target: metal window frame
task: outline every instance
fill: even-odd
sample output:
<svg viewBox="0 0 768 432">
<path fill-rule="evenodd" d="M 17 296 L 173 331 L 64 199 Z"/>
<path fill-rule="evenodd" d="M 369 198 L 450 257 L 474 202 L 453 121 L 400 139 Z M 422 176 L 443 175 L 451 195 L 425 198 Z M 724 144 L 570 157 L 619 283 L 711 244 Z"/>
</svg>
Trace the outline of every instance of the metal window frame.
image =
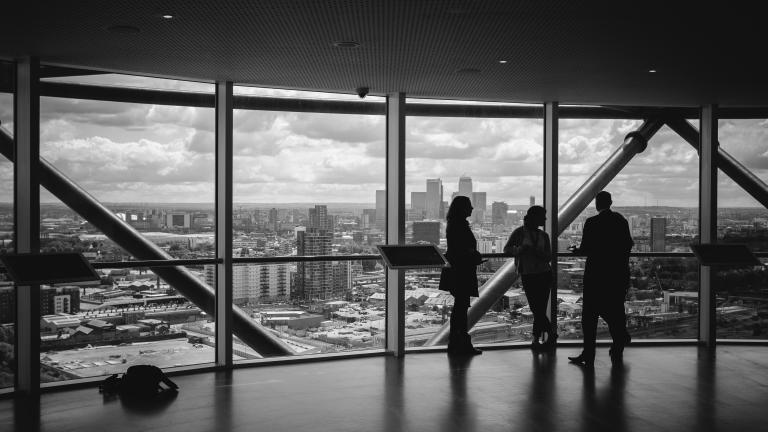
<svg viewBox="0 0 768 432">
<path fill-rule="evenodd" d="M 559 233 L 558 228 L 558 175 L 559 129 L 559 106 L 557 102 L 546 102 L 544 106 L 544 171 L 544 205 L 546 212 L 545 232 L 550 236 L 552 279 L 550 289 L 550 300 L 547 310 L 547 314 L 553 329 L 557 329 L 557 254 Z"/>
<path fill-rule="evenodd" d="M 14 125 L 14 210 L 15 214 L 14 225 L 15 251 L 19 253 L 39 253 L 40 241 L 40 187 L 38 171 L 40 127 L 39 60 L 33 57 L 24 57 L 16 62 L 16 91 L 14 97 L 15 120 Z M 18 393 L 24 395 L 34 395 L 39 393 L 40 381 L 39 351 L 40 347 L 40 286 L 16 286 L 16 359 L 15 388 Z"/>
<path fill-rule="evenodd" d="M 699 226 L 701 243 L 713 243 L 717 241 L 717 173 L 718 129 L 717 106 L 712 104 L 701 106 L 700 119 L 699 173 Z M 715 270 L 709 266 L 700 266 L 699 317 L 699 344 L 714 352 L 716 345 L 715 296 L 713 281 Z"/>
<path fill-rule="evenodd" d="M 386 218 L 386 244 L 392 244 L 396 245 L 405 243 L 405 124 L 406 120 L 405 111 L 405 93 L 394 93 L 387 96 L 386 107 Z M 405 310 L 404 299 L 405 271 L 386 268 L 386 340 L 385 349 L 387 353 L 396 357 L 402 357 L 405 353 L 404 345 L 405 333 Z"/>
<path fill-rule="evenodd" d="M 233 185 L 233 82 L 216 82 L 215 125 L 215 206 L 216 256 L 215 309 L 216 365 L 222 367 L 231 367 L 233 363 L 233 333 L 232 329 L 233 319 L 233 289 L 232 280 L 233 276 L 232 261 L 233 256 L 232 247 Z"/>
</svg>

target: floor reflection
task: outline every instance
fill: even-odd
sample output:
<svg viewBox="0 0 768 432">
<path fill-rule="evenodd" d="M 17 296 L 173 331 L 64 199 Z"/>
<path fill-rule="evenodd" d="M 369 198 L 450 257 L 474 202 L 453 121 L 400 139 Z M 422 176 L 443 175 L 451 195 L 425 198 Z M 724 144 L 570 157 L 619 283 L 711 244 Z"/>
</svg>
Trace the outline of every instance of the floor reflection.
<svg viewBox="0 0 768 432">
<path fill-rule="evenodd" d="M 581 431 L 587 431 L 603 430 L 622 431 L 627 430 L 627 422 L 625 406 L 625 394 L 629 371 L 629 367 L 620 362 L 612 365 L 608 382 L 598 389 L 595 380 L 596 368 L 581 368 L 583 375 L 583 405 Z"/>
<path fill-rule="evenodd" d="M 450 403 L 446 407 L 445 412 L 441 417 L 443 423 L 439 429 L 444 431 L 457 430 L 463 430 L 470 431 L 475 430 L 476 424 L 476 411 L 474 403 L 470 401 L 467 392 L 467 381 L 470 374 L 470 365 L 475 357 L 470 355 L 468 356 L 448 356 L 448 361 L 450 372 Z"/>
</svg>

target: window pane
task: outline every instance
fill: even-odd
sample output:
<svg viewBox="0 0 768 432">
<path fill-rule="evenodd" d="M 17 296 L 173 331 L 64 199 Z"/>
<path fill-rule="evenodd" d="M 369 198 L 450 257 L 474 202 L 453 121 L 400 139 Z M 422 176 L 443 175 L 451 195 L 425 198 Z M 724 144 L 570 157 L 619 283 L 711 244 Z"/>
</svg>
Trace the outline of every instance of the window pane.
<svg viewBox="0 0 768 432">
<path fill-rule="evenodd" d="M 16 305 L 15 298 L 16 288 L 8 279 L 4 271 L 0 276 L 0 388 L 14 387 L 15 361 L 15 312 Z M 14 249 L 13 237 L 14 233 L 14 164 L 4 156 L 0 156 L 0 254 L 13 253 Z M 0 131 L 3 149 L 13 151 L 12 139 L 14 128 L 14 95 L 10 93 L 0 92 Z M 0 85 L 4 87 L 13 88 L 13 64 L 0 62 Z"/>
<path fill-rule="evenodd" d="M 713 287 L 716 291 L 716 309 L 717 337 L 729 339 L 768 339 L 768 302 L 762 300 L 768 286 L 768 274 L 764 267 L 746 268 L 722 270 L 715 274 Z M 718 175 L 718 204 L 717 219 L 718 242 L 746 244 L 753 252 L 768 252 L 768 210 L 720 169 Z M 765 151 L 765 145 L 768 140 L 768 119 L 735 119 L 719 121 L 718 130 L 721 149 L 727 153 L 762 182 L 768 181 L 768 156 Z"/>
<path fill-rule="evenodd" d="M 41 382 L 49 382 L 101 376 L 124 372 L 129 367 L 136 364 L 151 364 L 164 369 L 213 362 L 215 358 L 214 322 L 212 317 L 193 304 L 156 274 L 145 268 L 117 269 L 104 268 L 98 270 L 102 282 L 87 286 L 42 286 L 41 291 Z M 204 279 L 204 272 L 202 266 L 184 268 L 200 280 Z"/>
<path fill-rule="evenodd" d="M 214 257 L 214 109 L 42 97 L 41 101 L 41 157 L 94 198 L 106 206 L 108 210 L 174 258 Z M 113 232 L 103 232 L 96 227 L 105 225 L 86 219 L 41 187 L 41 251 L 81 250 L 91 261 L 114 261 L 149 258 L 129 253 Z M 116 83 L 124 76 L 114 75 Z M 97 75 L 104 81 L 108 75 Z"/>
<path fill-rule="evenodd" d="M 293 349 L 296 355 L 319 354 L 370 349 L 383 349 L 385 341 L 385 302 L 384 277 L 380 261 L 367 260 L 363 261 L 326 261 L 303 263 L 250 264 L 236 265 L 233 270 L 235 304 Z M 302 302 L 291 299 L 291 284 L 300 270 L 312 275 L 326 272 L 331 274 L 328 291 L 333 292 L 335 300 Z M 259 354 L 234 337 L 236 360 L 259 358 Z"/>
<path fill-rule="evenodd" d="M 543 184 L 543 119 L 427 117 L 409 116 L 406 122 L 406 243 L 426 242 L 436 244 L 445 252 L 445 215 L 454 196 L 461 195 L 469 197 L 473 206 L 473 213 L 468 219 L 481 253 L 501 253 L 510 233 L 521 223 L 525 210 L 534 203 L 542 204 Z M 439 270 L 406 271 L 406 346 L 420 346 L 428 341 L 450 316 L 454 299 L 450 294 L 438 290 Z M 470 332 L 474 344 L 525 340 L 525 335 L 513 329 L 520 324 L 514 320 L 507 299 L 521 289 L 517 283 L 510 289 Z M 495 259 L 478 266 L 478 282 L 482 286 L 505 261 Z"/>
<path fill-rule="evenodd" d="M 612 194 L 613 210 L 619 212 L 627 219 L 635 245 L 632 252 L 691 252 L 689 246 L 698 234 L 698 158 L 696 150 L 665 125 L 650 140 L 646 149 L 632 158 L 605 189 Z M 628 327 L 634 338 L 696 338 L 696 328 L 689 328 L 696 321 L 697 306 L 689 306 L 689 302 L 698 303 L 698 268 L 693 260 L 685 258 L 668 259 L 650 256 L 632 258 L 630 262 L 631 278 L 625 304 Z M 623 143 L 627 134 L 637 129 L 643 122 L 636 120 L 560 119 L 559 178 L 559 200 L 561 207 Z M 584 258 L 563 258 L 558 266 L 558 295 L 561 337 L 582 339 L 580 320 Z M 585 210 L 571 222 L 559 237 L 559 252 L 566 252 L 569 245 L 579 245 L 585 220 L 596 213 L 592 196 Z M 686 302 L 684 309 L 673 310 L 679 298 Z"/>
<path fill-rule="evenodd" d="M 65 202 L 41 186 L 41 250 L 45 252 L 81 251 L 93 263 L 140 259 L 214 257 L 214 109 L 43 97 L 41 101 L 41 158 L 47 161 L 56 173 L 51 181 L 58 185 L 73 183 L 69 196 L 61 195 Z M 187 299 L 197 291 L 206 290 L 204 272 L 201 267 L 158 268 L 156 274 L 147 269 L 103 269 L 101 283 L 86 287 L 60 285 L 43 289 L 41 296 L 41 359 L 44 381 L 51 381 L 113 373 L 136 361 L 166 367 L 212 362 L 215 340 L 187 338 L 185 326 L 214 328 L 213 318 Z M 72 78 L 108 85 L 151 85 L 159 83 L 171 89 L 186 88 L 184 83 L 173 84 L 173 80 L 143 80 L 139 77 L 106 74 Z M 83 205 L 88 202 L 107 211 L 89 209 Z M 136 246 L 148 239 L 151 245 Z M 174 285 L 165 282 L 165 274 Z"/>
<path fill-rule="evenodd" d="M 374 245 L 385 242 L 383 220 L 385 213 L 381 192 L 385 186 L 385 119 L 383 115 L 330 114 L 313 112 L 234 110 L 234 186 L 233 242 L 235 257 L 261 257 L 295 255 L 331 256 L 335 255 L 378 254 Z M 384 347 L 384 269 L 378 261 L 330 261 L 237 265 L 234 270 L 234 302 L 295 349 L 297 355 Z M 353 100 L 349 95 L 321 94 L 237 86 L 234 93 L 270 97 Z M 365 101 L 382 103 L 384 99 L 367 97 Z"/>
</svg>

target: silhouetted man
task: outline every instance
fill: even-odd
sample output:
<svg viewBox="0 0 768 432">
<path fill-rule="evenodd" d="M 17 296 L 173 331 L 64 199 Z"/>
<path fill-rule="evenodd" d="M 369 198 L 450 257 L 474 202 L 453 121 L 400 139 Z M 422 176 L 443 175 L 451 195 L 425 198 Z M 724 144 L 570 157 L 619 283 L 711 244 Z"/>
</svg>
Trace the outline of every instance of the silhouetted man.
<svg viewBox="0 0 768 432">
<path fill-rule="evenodd" d="M 571 362 L 589 367 L 594 365 L 596 345 L 596 334 L 598 317 L 602 317 L 608 325 L 613 342 L 610 352 L 612 362 L 621 362 L 624 348 L 631 340 L 626 328 L 626 319 L 624 309 L 624 301 L 629 285 L 629 254 L 634 243 L 631 237 L 627 221 L 622 215 L 610 210 L 612 202 L 610 193 L 602 191 L 596 195 L 595 202 L 598 215 L 588 218 L 584 226 L 581 246 L 573 251 L 587 255 L 586 266 L 583 279 L 584 288 L 583 295 L 582 328 L 584 340 L 583 352 L 578 357 L 568 357 Z"/>
</svg>

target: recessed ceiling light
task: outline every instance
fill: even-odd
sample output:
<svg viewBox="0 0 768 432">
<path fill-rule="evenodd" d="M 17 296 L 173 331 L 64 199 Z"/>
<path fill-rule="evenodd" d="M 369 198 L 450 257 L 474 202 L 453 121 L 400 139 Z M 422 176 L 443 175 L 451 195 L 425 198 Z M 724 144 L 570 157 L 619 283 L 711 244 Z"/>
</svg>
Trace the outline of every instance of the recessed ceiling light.
<svg viewBox="0 0 768 432">
<path fill-rule="evenodd" d="M 356 48 L 360 46 L 360 43 L 353 41 L 336 41 L 332 43 L 335 47 L 342 48 Z"/>
<path fill-rule="evenodd" d="M 174 16 L 170 14 L 165 14 L 161 16 L 163 17 L 161 18 L 168 19 L 172 19 Z"/>
<path fill-rule="evenodd" d="M 501 64 L 506 64 L 509 62 L 506 60 L 499 60 L 498 62 Z"/>
<path fill-rule="evenodd" d="M 114 25 L 107 27 L 108 31 L 116 33 L 127 34 L 139 33 L 140 29 L 137 27 L 129 25 Z"/>
<path fill-rule="evenodd" d="M 655 69 L 651 69 L 647 72 L 651 73 L 655 73 L 658 71 Z"/>
</svg>

